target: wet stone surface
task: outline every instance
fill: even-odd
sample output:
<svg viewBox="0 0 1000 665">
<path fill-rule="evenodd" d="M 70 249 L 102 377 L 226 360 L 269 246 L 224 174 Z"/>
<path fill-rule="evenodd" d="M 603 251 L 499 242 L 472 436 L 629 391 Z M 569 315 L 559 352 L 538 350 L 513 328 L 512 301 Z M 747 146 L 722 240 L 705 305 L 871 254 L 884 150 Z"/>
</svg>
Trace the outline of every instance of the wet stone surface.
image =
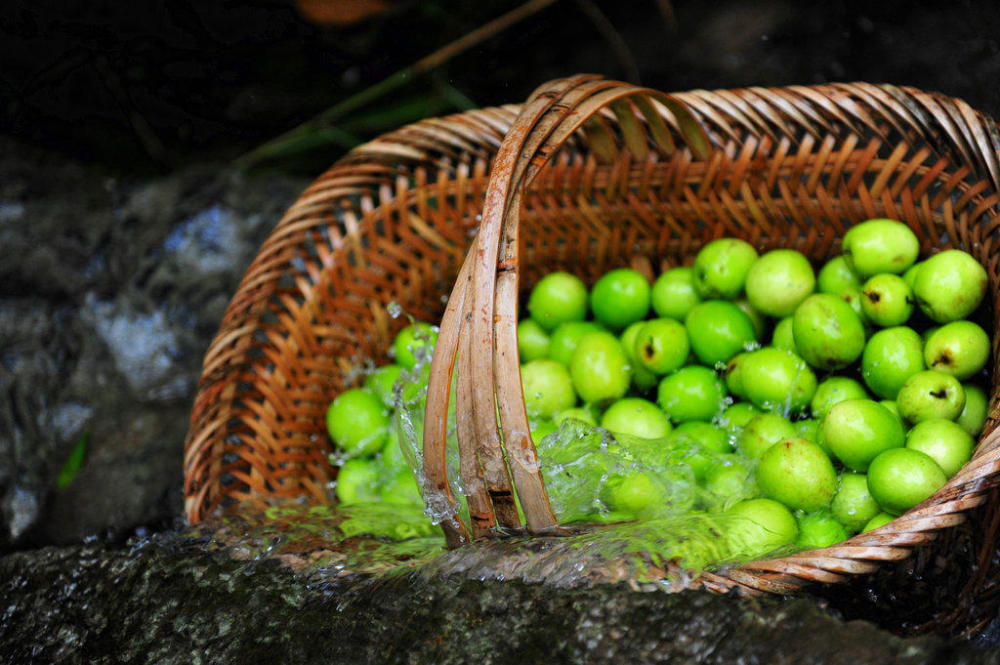
<svg viewBox="0 0 1000 665">
<path fill-rule="evenodd" d="M 180 515 L 183 441 L 202 358 L 242 274 L 266 236 L 306 183 L 280 176 L 244 177 L 216 166 L 191 168 L 161 179 L 115 179 L 17 143 L 0 139 L 0 344 L 0 550 L 77 541 L 94 533 L 126 533 L 139 526 L 168 526 Z M 77 442 L 87 435 L 87 453 L 81 471 L 65 489 L 56 490 L 56 476 Z"/>
<path fill-rule="evenodd" d="M 116 545 L 98 542 L 10 554 L 0 560 L 0 653 L 2 662 L 130 663 L 359 662 L 397 663 L 530 662 L 607 663 L 984 663 L 1000 661 L 995 653 L 934 637 L 900 638 L 863 621 L 844 621 L 814 599 L 743 599 L 698 592 L 639 591 L 627 584 L 597 584 L 586 587 L 562 587 L 462 573 L 428 574 L 415 563 L 389 574 L 331 564 L 333 552 L 302 560 L 223 546 L 215 536 L 187 533 Z M 350 540 L 357 548 L 379 547 L 358 538 Z"/>
</svg>

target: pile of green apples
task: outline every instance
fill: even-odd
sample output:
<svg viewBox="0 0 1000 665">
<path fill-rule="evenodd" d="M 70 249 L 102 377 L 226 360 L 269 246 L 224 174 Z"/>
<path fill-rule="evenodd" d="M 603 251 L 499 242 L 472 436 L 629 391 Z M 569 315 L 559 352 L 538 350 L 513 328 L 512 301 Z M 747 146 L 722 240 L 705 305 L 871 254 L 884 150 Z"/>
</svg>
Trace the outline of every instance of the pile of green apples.
<svg viewBox="0 0 1000 665">
<path fill-rule="evenodd" d="M 614 522 L 700 514 L 715 515 L 728 560 L 747 560 L 781 550 L 825 547 L 886 523 L 933 494 L 967 463 L 986 420 L 985 368 L 990 356 L 990 338 L 972 317 L 987 291 L 987 273 L 968 253 L 949 249 L 918 262 L 919 243 L 911 229 L 896 221 L 876 218 L 854 226 L 842 238 L 843 251 L 816 271 L 803 254 L 786 248 L 759 254 L 753 246 L 736 238 L 717 239 L 700 249 L 691 266 L 669 268 L 653 281 L 626 267 L 605 273 L 589 290 L 579 278 L 564 272 L 549 273 L 533 287 L 517 327 L 523 393 L 549 497 L 561 522 Z M 418 322 L 404 329 L 393 343 L 394 362 L 370 373 L 363 387 L 345 391 L 330 405 L 326 420 L 340 469 L 336 487 L 339 502 L 420 502 L 420 493 L 394 430 L 394 411 L 400 403 L 400 376 L 411 376 L 407 389 L 426 388 L 418 357 L 430 357 L 436 329 Z"/>
<path fill-rule="evenodd" d="M 986 395 L 980 386 L 990 354 L 990 338 L 979 324 L 965 319 L 978 309 L 987 288 L 987 273 L 970 254 L 947 250 L 918 263 L 919 240 L 904 223 L 878 218 L 854 226 L 843 237 L 843 253 L 816 270 L 800 252 L 781 248 L 761 255 L 742 239 L 724 238 L 705 244 L 690 267 L 669 268 L 652 283 L 634 269 L 615 269 L 601 277 L 589 291 L 579 278 L 561 271 L 544 276 L 533 289 L 518 328 L 523 392 L 550 497 L 563 522 L 654 518 L 693 510 L 723 515 L 732 558 L 753 558 L 781 548 L 819 548 L 882 525 L 929 497 L 968 462 L 987 415 Z"/>
</svg>

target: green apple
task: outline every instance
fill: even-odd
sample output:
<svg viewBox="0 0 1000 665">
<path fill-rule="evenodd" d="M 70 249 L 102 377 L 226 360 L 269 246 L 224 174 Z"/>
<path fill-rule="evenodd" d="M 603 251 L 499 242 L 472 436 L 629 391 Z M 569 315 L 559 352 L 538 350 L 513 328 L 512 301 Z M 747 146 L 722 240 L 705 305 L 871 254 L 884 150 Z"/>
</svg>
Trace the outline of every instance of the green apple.
<svg viewBox="0 0 1000 665">
<path fill-rule="evenodd" d="M 848 289 L 861 290 L 862 280 L 851 268 L 842 254 L 828 261 L 821 269 L 817 277 L 817 288 L 819 292 L 835 295 L 839 295 Z"/>
<path fill-rule="evenodd" d="M 671 432 L 672 426 L 665 413 L 653 403 L 640 398 L 627 397 L 614 402 L 604 413 L 601 418 L 601 426 L 615 434 L 624 434 L 647 439 L 663 439 Z"/>
<path fill-rule="evenodd" d="M 853 310 L 860 320 L 865 331 L 866 336 L 870 336 L 874 325 L 865 312 L 862 302 L 864 296 L 860 289 L 847 289 L 838 296 Z"/>
<path fill-rule="evenodd" d="M 678 423 L 690 420 L 699 420 L 710 421 L 725 407 L 724 400 L 726 393 L 724 386 L 712 370 L 706 367 L 693 365 L 682 368 L 664 378 L 660 383 L 658 389 L 658 403 L 674 422 Z"/>
<path fill-rule="evenodd" d="M 856 225 L 847 231 L 843 239 L 843 254 L 849 266 L 863 279 L 879 273 L 901 274 L 914 263 L 919 252 L 919 242 L 913 231 L 907 226 L 898 221 L 887 219 L 872 219 Z"/>
<path fill-rule="evenodd" d="M 550 344 L 550 336 L 538 322 L 530 317 L 519 321 L 517 328 L 518 347 L 520 360 L 524 363 L 548 357 Z"/>
<path fill-rule="evenodd" d="M 867 280 L 862 289 L 862 297 L 861 302 L 864 313 L 877 326 L 888 327 L 901 325 L 909 319 L 913 311 L 914 305 L 912 290 L 900 276 L 889 273 L 880 273 Z"/>
<path fill-rule="evenodd" d="M 906 270 L 903 274 L 903 279 L 912 291 L 918 270 L 923 266 L 923 261 L 919 261 Z"/>
<path fill-rule="evenodd" d="M 391 504 L 407 504 L 423 506 L 423 500 L 418 483 L 409 468 L 403 468 L 390 474 L 379 487 L 378 495 L 381 502 Z"/>
<path fill-rule="evenodd" d="M 393 363 L 382 366 L 376 369 L 365 378 L 365 388 L 377 396 L 381 401 L 385 407 L 390 409 L 394 408 L 393 394 L 394 386 L 399 379 L 404 369 L 401 365 Z"/>
<path fill-rule="evenodd" d="M 709 366 L 727 362 L 738 353 L 745 350 L 747 346 L 756 342 L 756 337 L 752 322 L 747 315 L 732 303 L 720 300 L 707 300 L 692 308 L 685 320 L 685 325 L 692 349 L 702 363 Z"/>
<path fill-rule="evenodd" d="M 760 311 L 770 316 L 780 318 L 792 315 L 799 304 L 813 292 L 816 280 L 812 267 L 807 259 L 799 252 L 787 249 L 778 249 L 766 253 L 753 264 L 747 275 L 745 288 L 748 300 Z"/>
<path fill-rule="evenodd" d="M 927 259 L 916 275 L 914 281 L 913 289 L 916 302 L 923 312 L 934 321 L 941 323 L 963 319 L 976 309 L 984 297 L 988 281 L 986 270 L 969 254 L 960 250 L 946 250 Z"/>
<path fill-rule="evenodd" d="M 853 399 L 838 403 L 829 410 L 823 421 L 822 434 L 825 443 L 835 457 L 847 467 L 857 472 L 865 472 L 873 459 L 885 450 L 902 447 L 905 443 L 904 432 L 899 420 L 883 406 L 871 400 L 863 399 Z"/>
<path fill-rule="evenodd" d="M 702 447 L 703 449 L 717 453 L 731 453 L 733 449 L 729 441 L 728 432 L 708 422 L 691 420 L 680 424 L 674 430 L 671 437 L 675 442 L 685 439 Z"/>
<path fill-rule="evenodd" d="M 547 419 L 559 412 L 575 405 L 577 400 L 572 378 L 564 365 L 556 361 L 548 359 L 538 359 L 522 365 L 520 369 L 522 388 L 527 412 L 530 417 Z"/>
<path fill-rule="evenodd" d="M 744 458 L 735 454 L 723 454 L 717 456 L 712 466 L 706 470 L 703 480 L 703 486 L 709 496 L 709 503 L 725 509 L 740 501 L 758 496 L 759 490 L 753 476 L 753 470 Z"/>
<path fill-rule="evenodd" d="M 351 505 L 359 503 L 369 503 L 377 501 L 379 497 L 377 488 L 378 480 L 378 473 L 377 466 L 373 460 L 362 458 L 353 458 L 345 461 L 338 471 L 335 492 L 341 505 Z"/>
<path fill-rule="evenodd" d="M 933 370 L 925 370 L 910 377 L 899 390 L 896 401 L 900 414 L 911 424 L 934 418 L 942 418 L 948 420 L 954 420 L 960 415 L 965 403 L 965 392 L 956 377 Z"/>
<path fill-rule="evenodd" d="M 792 423 L 797 437 L 816 443 L 829 455 L 829 452 L 825 445 L 824 441 L 821 445 L 820 431 L 821 421 L 814 418 L 809 418 L 796 421 Z"/>
<path fill-rule="evenodd" d="M 684 320 L 690 310 L 701 301 L 696 288 L 693 268 L 687 267 L 676 267 L 666 271 L 659 276 L 652 286 L 651 303 L 653 309 L 659 317 L 670 318 L 680 321 Z"/>
<path fill-rule="evenodd" d="M 549 352 L 548 357 L 568 366 L 579 341 L 587 334 L 606 330 L 603 326 L 591 321 L 580 321 L 578 322 L 569 322 L 559 325 L 552 334 L 550 338 Z"/>
<path fill-rule="evenodd" d="M 799 535 L 795 543 L 798 547 L 809 550 L 825 548 L 841 542 L 847 539 L 848 534 L 844 526 L 833 516 L 829 510 L 818 510 L 801 515 L 798 519 Z"/>
<path fill-rule="evenodd" d="M 592 426 L 597 426 L 597 420 L 593 413 L 588 407 L 572 407 L 559 412 L 552 419 L 556 425 L 561 425 L 566 420 L 573 419 Z"/>
<path fill-rule="evenodd" d="M 774 413 L 764 413 L 756 416 L 748 422 L 742 431 L 737 441 L 737 448 L 748 459 L 758 459 L 769 449 L 780 441 L 797 437 L 794 426 L 788 419 Z"/>
<path fill-rule="evenodd" d="M 389 432 L 391 418 L 388 410 L 376 394 L 360 388 L 352 388 L 340 394 L 330 405 L 326 413 L 326 422 L 329 435 L 338 448 L 350 457 L 372 455 L 383 448 Z"/>
<path fill-rule="evenodd" d="M 669 493 L 652 471 L 636 470 L 628 472 L 612 474 L 608 479 L 601 493 L 601 497 L 609 509 L 615 511 L 629 513 L 636 516 L 652 516 L 668 502 Z"/>
<path fill-rule="evenodd" d="M 639 392 L 645 394 L 658 385 L 659 377 L 640 363 L 635 355 L 635 341 L 639 332 L 645 325 L 647 321 L 638 321 L 631 324 L 624 330 L 619 338 L 629 362 L 632 372 L 632 383 Z"/>
<path fill-rule="evenodd" d="M 868 394 L 864 387 L 857 381 L 848 377 L 834 376 L 820 382 L 812 399 L 810 406 L 813 416 L 820 419 L 824 418 L 829 409 L 837 403 L 850 399 L 868 399 Z"/>
<path fill-rule="evenodd" d="M 729 393 L 735 397 L 745 399 L 746 393 L 743 387 L 742 374 L 743 361 L 749 356 L 751 352 L 744 352 L 736 355 L 727 363 L 724 375 L 726 386 Z"/>
<path fill-rule="evenodd" d="M 622 345 L 614 335 L 608 332 L 591 332 L 582 337 L 573 352 L 569 366 L 570 375 L 576 392 L 585 403 L 601 404 L 619 399 L 625 395 L 631 382 L 631 372 L 629 363 Z"/>
<path fill-rule="evenodd" d="M 920 337 L 911 327 L 894 327 L 881 330 L 873 335 L 866 344 L 861 358 L 861 372 L 866 385 L 879 397 L 892 400 L 896 398 L 900 389 L 909 378 L 925 369 L 923 347 Z"/>
<path fill-rule="evenodd" d="M 530 315 L 545 331 L 550 332 L 556 329 L 560 324 L 570 321 L 581 321 L 586 318 L 588 295 L 586 285 L 577 276 L 564 272 L 551 272 L 541 279 L 532 290 L 528 299 L 527 308 Z"/>
<path fill-rule="evenodd" d="M 962 387 L 966 396 L 966 401 L 962 411 L 956 421 L 960 426 L 974 438 L 978 438 L 982 431 L 987 417 L 988 407 L 986 394 L 979 386 L 969 383 L 963 383 Z"/>
<path fill-rule="evenodd" d="M 533 426 L 530 430 L 530 435 L 533 443 L 537 448 L 544 445 L 543 440 L 550 435 L 559 431 L 560 427 L 557 423 L 552 420 L 546 419 L 544 420 L 536 420 L 532 422 Z"/>
<path fill-rule="evenodd" d="M 696 289 L 702 298 L 719 298 L 729 300 L 736 299 L 743 290 L 748 272 L 758 257 L 757 251 L 747 242 L 733 238 L 723 238 L 711 242 L 704 246 L 696 256 L 693 266 Z"/>
<path fill-rule="evenodd" d="M 815 443 L 799 438 L 784 439 L 772 446 L 761 456 L 757 469 L 757 481 L 764 496 L 780 502 L 789 508 L 809 511 L 828 506 L 837 488 L 837 475 L 829 458 Z"/>
<path fill-rule="evenodd" d="M 437 327 L 419 321 L 403 328 L 395 337 L 392 348 L 396 362 L 407 369 L 413 369 L 419 360 L 425 362 L 429 360 L 438 334 Z"/>
<path fill-rule="evenodd" d="M 685 326 L 674 319 L 666 318 L 659 318 L 648 321 L 636 332 L 631 351 L 633 356 L 642 367 L 657 375 L 662 375 L 673 371 L 683 366 L 691 350 Z"/>
<path fill-rule="evenodd" d="M 947 482 L 946 474 L 931 457 L 919 451 L 906 448 L 896 448 L 883 452 L 871 462 L 868 472 L 869 491 L 885 512 L 895 515 L 899 515 L 920 503 L 929 497 Z"/>
<path fill-rule="evenodd" d="M 960 380 L 966 379 L 977 373 L 985 366 L 990 354 L 990 339 L 984 330 L 974 322 L 962 320 L 948 323 L 943 325 L 928 337 L 924 350 L 924 360 L 928 368 L 954 376 Z"/>
<path fill-rule="evenodd" d="M 869 521 L 882 510 L 869 491 L 868 486 L 867 475 L 863 474 L 844 472 L 840 477 L 837 491 L 832 500 L 830 508 L 833 516 L 851 532 L 860 532 Z"/>
<path fill-rule="evenodd" d="M 865 333 L 863 324 L 852 308 L 841 298 L 828 294 L 815 294 L 808 297 L 795 311 L 793 322 L 793 332 L 796 348 L 806 362 L 819 369 L 834 370 L 846 367 L 855 361 L 862 353 L 865 343 Z"/>
<path fill-rule="evenodd" d="M 767 498 L 755 498 L 739 502 L 723 513 L 726 526 L 725 535 L 728 548 L 733 558 L 744 561 L 761 557 L 783 546 L 792 545 L 798 536 L 798 528 L 794 516 L 785 506 L 778 502 Z"/>
<path fill-rule="evenodd" d="M 763 339 L 768 330 L 768 324 L 767 317 L 761 312 L 746 298 L 741 298 L 732 302 L 743 312 L 744 312 L 751 321 L 754 329 L 755 337 L 758 340 Z"/>
<path fill-rule="evenodd" d="M 768 347 L 749 353 L 743 360 L 740 375 L 743 389 L 748 399 L 757 406 L 767 411 L 777 411 L 785 414 L 798 412 L 808 406 L 814 395 L 817 387 L 817 381 L 815 375 L 806 363 L 796 353 Z"/>
<path fill-rule="evenodd" d="M 874 530 L 886 525 L 894 520 L 895 516 L 885 512 L 881 512 L 865 524 L 861 531 L 862 533 Z"/>
<path fill-rule="evenodd" d="M 935 460 L 948 479 L 959 471 L 970 459 L 975 445 L 972 437 L 958 424 L 950 420 L 938 419 L 930 419 L 919 422 L 910 429 L 906 436 L 906 447 L 926 454 Z"/>
<path fill-rule="evenodd" d="M 726 408 L 722 413 L 719 419 L 720 426 L 731 432 L 741 432 L 752 419 L 762 413 L 759 409 L 750 403 L 746 402 L 737 402 Z"/>
<path fill-rule="evenodd" d="M 772 337 L 772 341 L 771 345 L 776 348 L 791 351 L 799 354 L 795 346 L 793 328 L 794 318 L 790 316 L 782 319 L 775 325 Z"/>
<path fill-rule="evenodd" d="M 590 294 L 590 306 L 596 320 L 611 330 L 620 331 L 632 323 L 646 318 L 650 308 L 651 287 L 648 281 L 640 272 L 627 268 L 620 268 L 608 272 L 597 281 Z"/>
</svg>

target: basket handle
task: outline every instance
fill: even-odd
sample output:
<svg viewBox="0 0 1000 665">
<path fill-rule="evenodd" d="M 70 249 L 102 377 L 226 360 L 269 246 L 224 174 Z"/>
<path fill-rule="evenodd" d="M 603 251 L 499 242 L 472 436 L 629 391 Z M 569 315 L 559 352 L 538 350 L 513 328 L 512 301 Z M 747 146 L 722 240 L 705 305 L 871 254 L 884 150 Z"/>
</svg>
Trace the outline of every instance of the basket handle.
<svg viewBox="0 0 1000 665">
<path fill-rule="evenodd" d="M 540 474 L 525 409 L 519 370 L 516 328 L 517 319 L 519 211 L 523 193 L 553 155 L 582 128 L 589 148 L 600 158 L 647 160 L 676 150 L 674 135 L 681 137 L 694 156 L 705 160 L 711 152 L 708 136 L 693 114 L 674 96 L 590 75 L 580 75 L 547 83 L 532 94 L 502 142 L 492 164 L 478 236 L 465 259 L 446 308 L 431 365 L 423 436 L 425 502 L 445 518 L 441 524 L 451 547 L 466 542 L 471 537 L 459 518 L 455 499 L 450 490 L 446 465 L 447 415 L 452 374 L 458 370 L 457 419 L 462 488 L 468 500 L 473 538 L 490 537 L 496 525 L 506 528 L 520 527 L 512 486 L 516 489 L 530 533 L 551 533 L 559 530 Z"/>
</svg>

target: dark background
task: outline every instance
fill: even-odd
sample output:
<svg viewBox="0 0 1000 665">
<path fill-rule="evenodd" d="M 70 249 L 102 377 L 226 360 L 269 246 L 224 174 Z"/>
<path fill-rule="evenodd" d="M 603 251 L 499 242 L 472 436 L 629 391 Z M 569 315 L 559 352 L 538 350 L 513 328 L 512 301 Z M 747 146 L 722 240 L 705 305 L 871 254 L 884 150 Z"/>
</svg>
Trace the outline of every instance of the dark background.
<svg viewBox="0 0 1000 665">
<path fill-rule="evenodd" d="M 164 173 L 190 163 L 234 158 L 522 3 L 509 0 L 379 0 L 365 3 L 375 14 L 342 27 L 306 20 L 292 0 L 20 0 L 6 5 L 0 17 L 0 132 L 119 173 Z M 357 141 L 426 115 L 437 115 L 467 107 L 522 101 L 541 81 L 577 72 L 595 72 L 668 90 L 860 80 L 911 85 L 952 94 L 991 114 L 1000 114 L 1000 46 L 1000 10 L 994 2 L 848 2 L 646 0 L 561 0 L 344 119 L 339 143 L 267 164 L 312 175 Z"/>
</svg>

